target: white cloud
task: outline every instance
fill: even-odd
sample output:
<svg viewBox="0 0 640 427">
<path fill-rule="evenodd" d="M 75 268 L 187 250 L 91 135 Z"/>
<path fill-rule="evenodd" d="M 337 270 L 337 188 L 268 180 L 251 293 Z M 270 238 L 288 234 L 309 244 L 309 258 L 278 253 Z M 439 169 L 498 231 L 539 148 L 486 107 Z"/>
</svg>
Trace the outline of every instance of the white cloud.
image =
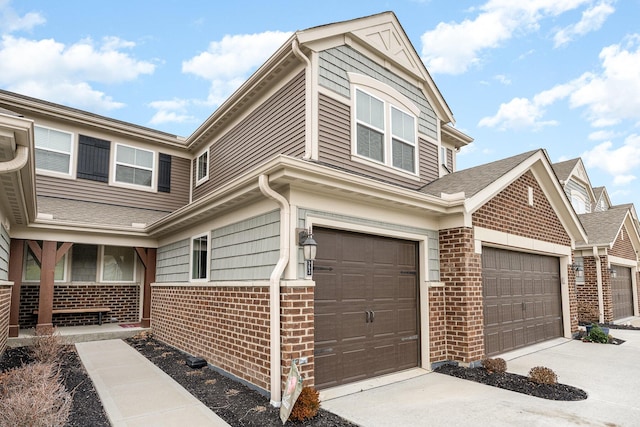
<svg viewBox="0 0 640 427">
<path fill-rule="evenodd" d="M 505 85 L 511 85 L 512 82 L 511 79 L 504 75 L 500 74 L 501 75 L 496 75 L 494 78 L 499 82 Z"/>
<path fill-rule="evenodd" d="M 604 130 L 601 130 L 590 133 L 588 136 L 588 139 L 593 141 L 597 141 L 610 140 L 620 135 L 617 132 L 613 131 Z"/>
<path fill-rule="evenodd" d="M 157 125 L 167 123 L 184 123 L 195 122 L 197 119 L 193 116 L 187 114 L 187 110 L 191 103 L 189 100 L 177 99 L 172 100 L 156 101 L 149 103 L 149 106 L 157 110 L 157 111 L 150 120 L 150 124 Z"/>
<path fill-rule="evenodd" d="M 273 54 L 291 34 L 290 32 L 269 31 L 255 34 L 227 35 L 220 40 L 211 42 L 206 52 L 201 53 L 182 63 L 182 72 L 194 74 L 211 82 L 211 88 L 208 100 L 211 104 L 218 105 L 222 102 L 247 79 L 250 73 L 265 62 L 269 56 Z"/>
<path fill-rule="evenodd" d="M 138 60 L 122 50 L 133 48 L 135 43 L 112 37 L 105 38 L 98 45 L 88 38 L 68 46 L 52 39 L 33 40 L 4 35 L 0 41 L 0 86 L 12 91 L 53 101 L 85 108 L 108 110 L 124 105 L 114 101 L 103 93 L 92 88 L 91 83 L 111 84 L 134 80 L 141 75 L 154 73 L 155 65 L 150 62 Z"/>
<path fill-rule="evenodd" d="M 558 30 L 554 37 L 555 47 L 565 46 L 577 36 L 581 36 L 601 28 L 608 16 L 615 12 L 615 9 L 612 5 L 616 0 L 604 0 L 592 7 L 584 11 L 583 11 L 581 20 L 577 23 Z"/>
<path fill-rule="evenodd" d="M 630 178 L 633 171 L 640 166 L 640 135 L 634 134 L 627 137 L 621 146 L 615 148 L 611 141 L 604 142 L 585 152 L 581 156 L 587 168 L 599 169 L 614 177 L 614 181 L 618 184 L 627 183 L 634 179 Z"/>
<path fill-rule="evenodd" d="M 501 130 L 529 128 L 540 128 L 546 126 L 558 124 L 554 121 L 542 121 L 540 120 L 544 114 L 544 110 L 538 105 L 525 98 L 513 98 L 510 102 L 501 104 L 496 115 L 489 117 L 484 117 L 479 121 L 478 126 L 483 127 L 496 127 Z"/>
<path fill-rule="evenodd" d="M 630 183 L 636 179 L 636 176 L 632 175 L 619 175 L 614 177 L 614 179 L 613 184 L 617 186 L 622 186 L 626 185 Z"/>
<path fill-rule="evenodd" d="M 0 34 L 8 34 L 19 31 L 28 31 L 39 25 L 43 24 L 47 21 L 42 15 L 36 12 L 30 12 L 20 17 L 10 5 L 11 1 L 9 0 L 0 0 Z"/>
<path fill-rule="evenodd" d="M 516 35 L 525 34 L 538 29 L 540 20 L 550 17 L 554 17 L 571 10 L 575 9 L 591 0 L 533 0 L 523 1 L 501 0 L 490 0 L 478 8 L 480 12 L 474 19 L 466 19 L 459 23 L 439 23 L 434 30 L 428 31 L 421 36 L 423 60 L 430 72 L 435 73 L 460 74 L 466 72 L 471 66 L 479 64 L 482 60 L 481 55 L 484 50 L 498 47 L 503 43 Z"/>
</svg>

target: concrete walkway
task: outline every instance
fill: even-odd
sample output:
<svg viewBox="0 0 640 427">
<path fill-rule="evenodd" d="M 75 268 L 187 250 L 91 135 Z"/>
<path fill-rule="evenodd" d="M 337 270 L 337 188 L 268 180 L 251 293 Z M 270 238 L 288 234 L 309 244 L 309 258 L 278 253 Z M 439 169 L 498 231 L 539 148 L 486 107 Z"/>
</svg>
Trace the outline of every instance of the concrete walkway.
<svg viewBox="0 0 640 427">
<path fill-rule="evenodd" d="M 205 426 L 209 427 L 228 426 L 225 422 L 170 377 L 134 349 L 120 339 L 77 343 L 76 348 L 81 359 L 96 388 L 112 426 L 120 427 Z"/>
</svg>

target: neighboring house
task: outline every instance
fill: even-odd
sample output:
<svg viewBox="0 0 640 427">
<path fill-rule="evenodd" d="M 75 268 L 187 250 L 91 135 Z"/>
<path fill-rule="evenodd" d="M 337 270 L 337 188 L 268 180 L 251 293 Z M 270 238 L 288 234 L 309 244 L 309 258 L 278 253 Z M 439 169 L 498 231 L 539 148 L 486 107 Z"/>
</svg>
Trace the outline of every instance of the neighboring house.
<svg viewBox="0 0 640 427">
<path fill-rule="evenodd" d="M 578 158 L 554 164 L 553 168 L 572 203 L 587 234 L 587 241 L 577 241 L 574 253 L 574 266 L 578 299 L 578 315 L 581 322 L 603 322 L 608 323 L 639 315 L 638 274 L 638 253 L 640 249 L 640 237 L 636 212 L 632 204 L 612 206 L 607 192 L 604 187 L 591 188 L 589 180 L 582 160 Z"/>
<path fill-rule="evenodd" d="M 13 138 L 0 139 L 6 148 L 0 159 L 15 165 L 0 175 L 0 212 L 2 227 L 0 281 L 13 282 L 10 333 L 24 327 L 97 323 L 95 313 L 54 313 L 53 309 L 109 307 L 108 320 L 149 324 L 157 338 L 207 361 L 269 395 L 274 405 L 280 401 L 282 379 L 293 359 L 307 358 L 300 368 L 308 384 L 325 388 L 453 360 L 464 364 L 557 337 L 571 337 L 578 327 L 572 253 L 576 241 L 587 241 L 586 234 L 555 175 L 545 150 L 536 150 L 456 173 L 456 152 L 473 140 L 453 127 L 453 115 L 393 13 L 385 13 L 297 32 L 187 139 L 0 90 L 0 123 L 2 136 L 17 127 Z M 306 263 L 299 240 L 310 229 L 318 245 L 315 263 Z"/>
</svg>

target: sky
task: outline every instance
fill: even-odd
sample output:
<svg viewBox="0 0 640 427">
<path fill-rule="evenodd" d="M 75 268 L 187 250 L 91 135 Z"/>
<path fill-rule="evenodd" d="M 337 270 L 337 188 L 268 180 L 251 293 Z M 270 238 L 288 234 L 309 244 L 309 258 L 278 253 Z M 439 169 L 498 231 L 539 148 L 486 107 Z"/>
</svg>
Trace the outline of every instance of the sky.
<svg viewBox="0 0 640 427">
<path fill-rule="evenodd" d="M 454 115 L 455 127 L 475 139 L 457 155 L 458 170 L 544 147 L 553 162 L 582 157 L 593 187 L 605 186 L 614 204 L 631 203 L 640 206 L 640 0 L 413 0 L 291 1 L 113 0 L 106 2 L 79 0 L 0 0 L 0 88 L 185 137 L 191 133 L 293 33 L 298 30 L 393 10 Z"/>
</svg>

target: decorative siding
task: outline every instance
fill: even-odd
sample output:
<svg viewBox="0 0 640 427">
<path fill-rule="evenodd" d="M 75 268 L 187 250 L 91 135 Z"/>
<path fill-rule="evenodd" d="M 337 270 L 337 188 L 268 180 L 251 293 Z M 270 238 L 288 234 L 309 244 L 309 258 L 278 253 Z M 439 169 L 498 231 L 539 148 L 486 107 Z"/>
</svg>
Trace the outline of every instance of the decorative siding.
<svg viewBox="0 0 640 427">
<path fill-rule="evenodd" d="M 280 214 L 278 210 L 211 231 L 212 233 L 211 270 L 210 281 L 231 281 L 268 280 L 279 258 L 280 230 Z"/>
<path fill-rule="evenodd" d="M 308 228 L 307 219 L 308 215 L 341 221 L 354 224 L 372 226 L 387 230 L 392 230 L 411 233 L 426 236 L 428 241 L 428 261 L 429 281 L 440 281 L 440 275 L 439 236 L 439 231 L 425 229 L 414 227 L 354 217 L 322 211 L 298 208 L 297 228 Z M 304 263 L 304 259 L 301 247 L 298 251 L 297 274 L 298 278 L 305 278 Z"/>
<path fill-rule="evenodd" d="M 156 271 L 156 283 L 163 283 L 189 282 L 189 271 L 190 260 L 189 256 L 190 250 L 190 242 L 188 238 L 159 248 L 157 252 Z"/>
<path fill-rule="evenodd" d="M 2 224 L 0 226 L 0 281 L 4 280 L 4 281 L 8 280 L 8 271 L 9 257 L 10 239 L 9 234 Z"/>
<path fill-rule="evenodd" d="M 627 227 L 623 225 L 622 232 L 618 234 L 614 243 L 609 253 L 613 256 L 632 260 L 636 261 L 636 253 L 628 234 Z"/>
<path fill-rule="evenodd" d="M 340 46 L 320 52 L 319 57 L 319 84 L 320 84 L 350 99 L 350 87 L 347 72 L 354 72 L 374 78 L 394 88 L 412 101 L 420 108 L 421 112 L 418 122 L 419 132 L 437 140 L 437 118 L 433 109 L 420 89 L 348 46 Z"/>
<path fill-rule="evenodd" d="M 419 157 L 420 181 L 410 179 L 395 173 L 391 169 L 377 168 L 359 162 L 351 161 L 351 144 L 350 110 L 349 106 L 325 95 L 320 94 L 319 101 L 319 162 L 365 176 L 413 189 L 417 189 L 438 178 L 438 146 L 423 139 L 419 139 Z"/>
<path fill-rule="evenodd" d="M 294 157 L 303 157 L 305 149 L 305 74 L 301 72 L 270 98 L 256 109 L 245 119 L 212 145 L 209 152 L 209 180 L 194 189 L 193 199 L 196 200 L 213 191 L 222 184 L 235 178 L 273 157 L 282 154 Z M 193 173 L 197 170 L 194 162 Z M 196 181 L 195 174 L 193 178 L 194 186 Z"/>
<path fill-rule="evenodd" d="M 565 185 L 565 191 L 570 201 L 572 200 L 572 191 L 577 192 L 583 196 L 585 201 L 585 213 L 592 213 L 591 202 L 587 189 L 583 185 L 578 183 L 572 179 L 569 179 Z"/>
<path fill-rule="evenodd" d="M 174 156 L 172 160 L 171 183 L 171 193 L 141 191 L 115 186 L 111 186 L 107 183 L 81 179 L 72 180 L 42 175 L 36 175 L 37 196 L 63 197 L 68 199 L 102 203 L 138 208 L 166 211 L 173 211 L 189 203 L 190 173 L 190 160 Z"/>
</svg>

